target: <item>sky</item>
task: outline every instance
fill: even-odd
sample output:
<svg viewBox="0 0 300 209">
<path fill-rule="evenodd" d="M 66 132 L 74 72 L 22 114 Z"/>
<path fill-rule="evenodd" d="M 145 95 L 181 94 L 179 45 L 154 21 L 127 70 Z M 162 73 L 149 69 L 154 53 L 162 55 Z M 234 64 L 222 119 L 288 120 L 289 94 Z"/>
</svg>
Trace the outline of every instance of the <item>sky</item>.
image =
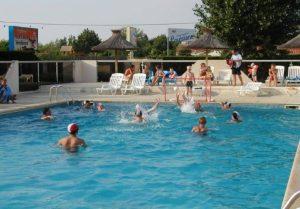
<svg viewBox="0 0 300 209">
<path fill-rule="evenodd" d="M 200 2 L 200 0 L 0 0 L 0 21 L 36 22 L 51 23 L 63 23 L 104 24 L 130 24 L 153 23 L 196 22 L 198 18 L 194 15 L 193 10 L 195 4 Z M 31 25 L 31 27 L 39 29 L 39 43 L 46 43 L 65 36 L 77 35 L 86 27 L 82 26 L 78 27 L 70 26 L 51 26 Z M 188 25 L 156 26 L 137 26 L 141 29 L 151 38 L 161 34 L 167 34 L 167 28 L 195 28 L 193 23 Z M 104 40 L 110 36 L 112 27 L 87 27 L 96 31 L 101 39 Z M 15 24 L 6 24 L 0 23 L 0 39 L 8 39 L 8 25 L 24 26 L 29 27 L 29 25 Z"/>
</svg>

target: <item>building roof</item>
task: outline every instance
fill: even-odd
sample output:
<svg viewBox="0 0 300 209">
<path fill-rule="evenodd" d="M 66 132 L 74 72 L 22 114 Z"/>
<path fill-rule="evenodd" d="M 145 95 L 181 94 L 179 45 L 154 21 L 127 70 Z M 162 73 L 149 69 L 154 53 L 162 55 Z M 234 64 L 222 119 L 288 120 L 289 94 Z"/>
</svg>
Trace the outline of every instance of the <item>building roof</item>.
<svg viewBox="0 0 300 209">
<path fill-rule="evenodd" d="M 300 48 L 300 34 L 298 35 L 292 39 L 283 44 L 280 45 L 276 48 L 281 49 L 295 49 Z"/>
<path fill-rule="evenodd" d="M 188 44 L 188 47 L 192 49 L 202 50 L 217 49 L 225 49 L 229 48 L 228 46 L 216 37 L 214 36 L 209 32 L 206 32 L 197 39 Z"/>
</svg>

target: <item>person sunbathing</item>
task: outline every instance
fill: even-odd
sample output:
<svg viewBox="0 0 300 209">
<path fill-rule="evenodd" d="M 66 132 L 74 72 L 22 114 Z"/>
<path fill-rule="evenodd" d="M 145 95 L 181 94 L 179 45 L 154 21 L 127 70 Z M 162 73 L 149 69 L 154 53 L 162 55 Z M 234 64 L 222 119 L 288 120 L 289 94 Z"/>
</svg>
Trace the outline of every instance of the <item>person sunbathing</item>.
<svg viewBox="0 0 300 209">
<path fill-rule="evenodd" d="M 147 117 L 146 116 L 150 114 L 153 114 L 157 109 L 160 102 L 160 101 L 161 100 L 157 99 L 155 104 L 154 104 L 152 108 L 148 109 L 150 110 L 143 111 L 142 107 L 138 104 L 137 103 L 135 110 L 136 108 L 134 115 L 134 122 L 139 123 L 143 122 L 145 121 Z"/>
<path fill-rule="evenodd" d="M 69 134 L 70 135 L 63 138 L 58 141 L 57 145 L 62 147 L 71 152 L 75 152 L 77 151 L 79 147 L 85 147 L 87 146 L 84 140 L 77 137 L 78 131 L 79 131 L 79 127 L 77 124 L 73 123 L 69 124 L 67 129 Z"/>
<path fill-rule="evenodd" d="M 130 83 L 133 77 L 135 69 L 135 66 L 134 65 L 130 65 L 130 67 L 126 69 L 124 74 L 125 78 L 124 80 L 128 83 Z"/>
<path fill-rule="evenodd" d="M 165 82 L 164 80 L 166 76 L 165 75 L 163 71 L 159 65 L 158 65 L 154 68 L 156 68 L 155 76 L 154 76 L 151 86 L 153 86 L 161 80 L 164 82 Z"/>
<path fill-rule="evenodd" d="M 206 122 L 207 122 L 205 117 L 201 117 L 199 120 L 199 124 L 198 125 L 193 127 L 192 130 L 192 132 L 197 133 L 202 133 L 202 134 L 207 132 L 208 130 L 206 127 Z"/>
<path fill-rule="evenodd" d="M 47 108 L 44 108 L 42 117 L 40 118 L 43 120 L 48 120 L 48 121 L 53 119 L 52 113 L 49 107 L 45 107 Z"/>
</svg>

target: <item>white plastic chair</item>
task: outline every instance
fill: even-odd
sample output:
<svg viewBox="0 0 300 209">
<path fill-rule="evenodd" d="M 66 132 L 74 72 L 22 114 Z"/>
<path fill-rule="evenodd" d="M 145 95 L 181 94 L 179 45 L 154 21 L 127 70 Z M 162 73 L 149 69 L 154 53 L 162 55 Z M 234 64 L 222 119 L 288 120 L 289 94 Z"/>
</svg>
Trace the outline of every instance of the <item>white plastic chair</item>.
<svg viewBox="0 0 300 209">
<path fill-rule="evenodd" d="M 278 82 L 283 83 L 284 79 L 284 75 L 285 67 L 280 65 L 276 65 L 276 67 L 275 67 L 277 71 L 277 76 Z"/>
<path fill-rule="evenodd" d="M 226 83 L 224 84 L 230 85 L 231 83 L 231 70 L 229 69 L 222 69 L 224 70 L 220 70 L 217 78 L 217 84 L 218 84 L 222 83 L 220 84 Z"/>
<path fill-rule="evenodd" d="M 288 75 L 285 81 L 287 86 L 288 83 L 300 83 L 300 66 L 290 66 L 288 69 Z"/>
<path fill-rule="evenodd" d="M 110 80 L 108 84 L 103 84 L 100 88 L 96 88 L 96 90 L 98 94 L 102 94 L 104 90 L 112 92 L 110 93 L 112 94 L 116 94 L 117 90 L 121 88 L 124 75 L 120 73 L 115 73 L 111 75 Z"/>
<path fill-rule="evenodd" d="M 260 88 L 262 85 L 262 83 L 260 82 L 248 82 L 250 83 L 245 84 L 247 85 L 241 86 L 239 90 L 236 90 L 241 94 L 239 95 L 243 95 L 251 93 L 255 93 L 255 92 L 259 93 L 260 89 Z"/>
<path fill-rule="evenodd" d="M 128 90 L 129 91 L 134 92 L 139 92 L 140 94 L 145 87 L 146 78 L 146 74 L 140 73 L 138 73 L 133 75 L 132 83 L 130 85 L 126 85 L 124 89 L 123 87 L 121 90 L 122 94 L 126 94 Z"/>
</svg>

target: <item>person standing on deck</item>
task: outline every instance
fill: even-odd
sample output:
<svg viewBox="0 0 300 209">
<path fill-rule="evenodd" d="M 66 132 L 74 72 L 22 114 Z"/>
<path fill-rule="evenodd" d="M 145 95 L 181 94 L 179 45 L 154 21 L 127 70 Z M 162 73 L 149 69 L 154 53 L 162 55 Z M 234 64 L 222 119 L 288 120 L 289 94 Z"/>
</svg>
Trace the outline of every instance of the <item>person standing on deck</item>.
<svg viewBox="0 0 300 209">
<path fill-rule="evenodd" d="M 242 57 L 240 53 L 239 54 L 238 50 L 234 49 L 232 52 L 232 54 L 231 59 L 233 63 L 232 68 L 233 81 L 233 85 L 236 86 L 236 76 L 238 76 L 240 81 L 241 85 L 243 85 L 243 82 L 241 74 Z"/>
<path fill-rule="evenodd" d="M 193 72 L 191 72 L 192 68 L 191 66 L 187 66 L 187 70 L 185 74 L 184 81 L 186 86 L 187 92 L 187 96 L 189 96 L 189 93 L 191 97 L 192 95 L 192 91 L 193 85 L 195 82 L 195 77 Z"/>
</svg>

